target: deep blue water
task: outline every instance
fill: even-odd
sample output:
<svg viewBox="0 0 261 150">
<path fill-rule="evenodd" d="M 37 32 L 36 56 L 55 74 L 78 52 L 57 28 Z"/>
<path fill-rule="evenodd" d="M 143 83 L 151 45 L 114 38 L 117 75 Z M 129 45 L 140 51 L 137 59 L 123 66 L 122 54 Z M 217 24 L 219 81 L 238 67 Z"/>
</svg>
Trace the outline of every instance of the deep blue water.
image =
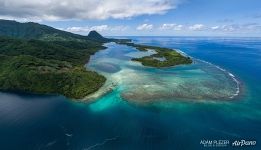
<svg viewBox="0 0 261 150">
<path fill-rule="evenodd" d="M 99 102 L 89 104 L 74 102 L 67 99 L 61 96 L 46 96 L 10 93 L 0 93 L 0 148 L 5 150 L 12 149 L 87 149 L 165 149 L 203 149 L 199 142 L 204 139 L 211 140 L 228 140 L 232 142 L 235 140 L 256 140 L 258 145 L 254 146 L 244 147 L 244 149 L 261 149 L 261 80 L 260 76 L 261 72 L 261 39 L 253 38 L 204 38 L 182 37 L 131 37 L 135 42 L 180 49 L 193 57 L 207 61 L 219 66 L 234 74 L 241 84 L 241 91 L 240 96 L 233 100 L 228 102 L 203 103 L 187 102 L 180 102 L 172 107 L 142 106 L 131 104 L 127 102 L 115 103 L 115 101 L 104 99 Z M 230 145 L 222 149 L 237 149 Z M 115 94 L 115 90 L 111 95 Z"/>
</svg>

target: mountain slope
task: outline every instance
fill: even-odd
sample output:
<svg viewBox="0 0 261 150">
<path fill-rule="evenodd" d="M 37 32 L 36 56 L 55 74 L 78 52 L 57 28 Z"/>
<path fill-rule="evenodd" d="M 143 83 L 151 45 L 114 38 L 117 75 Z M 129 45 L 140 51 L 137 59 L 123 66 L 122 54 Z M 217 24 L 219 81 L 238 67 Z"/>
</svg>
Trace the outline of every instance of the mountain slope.
<svg viewBox="0 0 261 150">
<path fill-rule="evenodd" d="M 109 39 L 105 38 L 97 32 L 95 31 L 90 31 L 88 35 L 88 39 L 89 38 L 95 41 L 102 42 L 108 42 L 112 40 L 113 39 Z"/>
<path fill-rule="evenodd" d="M 101 49 L 105 49 L 105 47 L 98 43 L 94 43 L 75 41 L 46 41 L 31 39 L 30 40 L 14 38 L 2 37 L 0 37 L 0 54 L 4 55 L 13 56 L 24 55 L 28 55 L 43 59 L 53 59 L 61 61 L 66 61 L 76 65 L 81 65 L 84 63 L 88 62 L 90 55 L 94 54 L 97 51 Z"/>
<path fill-rule="evenodd" d="M 19 91 L 46 94 L 60 94 L 75 99 L 80 99 L 97 90 L 103 85 L 106 79 L 101 75 L 92 71 L 87 71 L 83 64 L 87 63 L 91 55 L 100 50 L 106 48 L 102 46 L 104 41 L 100 41 L 102 36 L 97 39 L 79 35 L 55 29 L 51 27 L 34 23 L 19 23 L 14 21 L 0 20 L 0 90 L 5 91 Z"/>
<path fill-rule="evenodd" d="M 106 38 L 105 38 L 100 35 L 95 31 L 90 32 L 96 32 L 99 36 L 97 38 L 93 35 L 90 39 L 88 36 L 84 36 L 56 29 L 55 28 L 40 24 L 31 22 L 25 23 L 20 23 L 15 21 L 5 20 L 0 20 L 0 36 L 6 36 L 15 38 L 34 39 L 49 41 L 78 41 L 99 42 L 106 42 L 110 40 Z"/>
</svg>

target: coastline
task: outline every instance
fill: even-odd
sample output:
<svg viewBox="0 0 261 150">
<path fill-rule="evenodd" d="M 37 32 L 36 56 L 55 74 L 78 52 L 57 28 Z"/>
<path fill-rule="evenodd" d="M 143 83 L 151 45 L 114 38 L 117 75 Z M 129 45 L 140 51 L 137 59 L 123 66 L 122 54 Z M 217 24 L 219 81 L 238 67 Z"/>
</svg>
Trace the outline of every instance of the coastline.
<svg viewBox="0 0 261 150">
<path fill-rule="evenodd" d="M 62 95 L 76 101 L 93 101 L 103 96 L 112 91 L 118 85 L 112 80 L 108 81 L 108 77 L 106 77 L 98 73 L 94 70 L 88 70 L 88 68 L 82 67 L 78 67 L 78 69 L 74 69 L 72 70 L 80 71 L 80 75 L 81 74 L 85 72 L 93 72 L 92 78 L 93 77 L 102 76 L 100 77 L 105 79 L 103 81 L 102 79 L 102 84 L 99 84 L 95 83 L 97 87 L 90 92 L 82 95 L 74 96 L 69 95 L 69 93 L 59 92 L 40 91 L 26 90 L 25 91 L 30 93 L 41 94 L 53 94 Z M 232 78 L 235 83 L 236 81 L 237 87 L 237 91 L 229 98 L 232 99 L 239 95 L 240 91 L 240 87 L 239 89 L 240 84 L 237 80 L 233 74 L 220 67 L 208 62 L 202 60 L 196 59 L 207 64 L 214 66 L 218 69 L 222 71 Z M 177 53 L 183 57 L 185 58 L 189 56 L 180 50 L 178 49 L 176 50 L 168 49 L 169 51 Z M 89 88 L 88 84 L 83 84 L 85 83 L 80 82 L 78 88 L 78 89 L 71 89 L 76 91 L 79 89 L 80 90 L 87 88 L 88 89 Z M 176 66 L 178 65 L 170 66 L 158 67 L 142 65 L 142 66 L 146 67 L 157 68 L 171 68 Z M 157 50 L 153 49 L 157 52 L 159 52 L 161 48 L 162 50 L 166 49 L 161 47 L 155 47 L 158 48 Z M 85 65 L 89 63 L 90 59 L 89 59 L 87 63 L 85 63 Z M 143 47 L 151 47 L 149 46 L 140 46 Z M 97 52 L 103 49 L 100 49 L 95 52 Z M 148 49 L 143 50 L 147 52 Z M 180 65 L 186 65 L 184 64 L 177 64 Z M 63 85 L 62 89 L 65 88 Z M 190 59 L 192 64 L 192 59 Z M 118 44 L 117 42 L 114 43 Z"/>
</svg>

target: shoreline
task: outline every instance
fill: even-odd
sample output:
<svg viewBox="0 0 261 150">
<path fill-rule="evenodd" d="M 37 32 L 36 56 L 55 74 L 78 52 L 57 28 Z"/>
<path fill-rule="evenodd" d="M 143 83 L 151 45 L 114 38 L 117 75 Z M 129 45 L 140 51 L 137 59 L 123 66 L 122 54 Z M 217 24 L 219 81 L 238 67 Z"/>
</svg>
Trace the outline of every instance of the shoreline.
<svg viewBox="0 0 261 150">
<path fill-rule="evenodd" d="M 113 91 L 117 85 L 118 84 L 114 82 L 116 81 L 109 80 L 111 79 L 99 73 L 92 69 L 90 71 L 87 66 L 87 65 L 91 59 L 89 59 L 89 61 L 83 66 L 86 66 L 81 68 L 84 68 L 84 71 L 89 71 L 97 73 L 99 75 L 104 77 L 105 78 L 105 82 L 98 88 L 94 91 L 89 94 L 88 94 L 82 98 L 75 98 L 66 96 L 66 94 L 59 93 L 45 92 L 36 92 L 24 91 L 24 92 L 29 94 L 50 95 L 59 95 L 64 96 L 74 101 L 85 102 L 92 102 L 105 95 L 108 93 Z M 195 58 L 194 58 L 190 56 L 192 58 L 198 61 L 211 65 L 215 67 L 226 74 L 227 75 L 235 82 L 237 86 L 236 91 L 233 95 L 229 97 L 229 99 L 233 99 L 239 95 L 240 93 L 240 83 L 233 74 L 222 68 L 209 62 Z M 189 56 L 181 50 L 179 49 L 175 49 L 176 52 L 184 56 Z M 158 68 L 158 67 L 148 66 L 141 65 L 144 67 Z M 174 66 L 170 66 L 168 67 L 159 67 L 160 70 L 160 68 L 167 68 L 176 67 Z M 103 50 L 107 50 L 105 49 L 100 49 Z M 117 44 L 119 43 L 114 42 Z M 181 64 L 179 65 L 184 65 L 182 64 Z M 23 92 L 22 90 L 21 92 Z"/>
</svg>

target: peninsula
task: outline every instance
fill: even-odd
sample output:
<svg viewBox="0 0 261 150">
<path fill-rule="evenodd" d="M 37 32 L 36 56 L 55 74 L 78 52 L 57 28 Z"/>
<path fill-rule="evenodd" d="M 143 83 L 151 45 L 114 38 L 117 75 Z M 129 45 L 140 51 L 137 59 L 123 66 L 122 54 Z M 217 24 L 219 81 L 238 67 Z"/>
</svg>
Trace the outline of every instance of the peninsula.
<svg viewBox="0 0 261 150">
<path fill-rule="evenodd" d="M 111 40 L 101 37 L 97 32 L 93 31 L 87 36 L 83 36 L 55 29 L 51 27 L 32 22 L 26 23 L 21 23 L 14 21 L 4 20 L 0 20 L 0 91 L 18 91 L 43 94 L 58 94 L 63 95 L 69 98 L 80 99 L 91 93 L 95 92 L 97 90 L 103 85 L 106 80 L 106 78 L 95 72 L 86 70 L 84 66 L 89 60 L 90 56 L 98 51 L 106 48 L 102 44 Z"/>
<path fill-rule="evenodd" d="M 93 71 L 88 70 L 84 66 L 89 60 L 90 56 L 94 54 L 98 51 L 107 48 L 102 45 L 108 42 L 115 42 L 119 44 L 125 44 L 137 48 L 138 50 L 145 51 L 151 49 L 157 52 L 156 54 L 140 58 L 134 58 L 131 60 L 141 62 L 144 66 L 159 67 L 168 67 L 183 64 L 188 64 L 192 62 L 192 60 L 171 49 L 158 47 L 141 45 L 132 43 L 127 39 L 113 39 L 105 38 L 95 31 L 91 31 L 88 36 L 84 36 L 60 30 L 44 25 L 32 22 L 26 23 L 20 23 L 15 21 L 5 20 L 0 20 L 0 91 L 18 91 L 42 94 L 56 94 L 63 95 L 69 98 L 76 99 L 81 99 L 90 94 L 98 90 L 105 83 L 106 79 L 105 77 Z"/>
</svg>

